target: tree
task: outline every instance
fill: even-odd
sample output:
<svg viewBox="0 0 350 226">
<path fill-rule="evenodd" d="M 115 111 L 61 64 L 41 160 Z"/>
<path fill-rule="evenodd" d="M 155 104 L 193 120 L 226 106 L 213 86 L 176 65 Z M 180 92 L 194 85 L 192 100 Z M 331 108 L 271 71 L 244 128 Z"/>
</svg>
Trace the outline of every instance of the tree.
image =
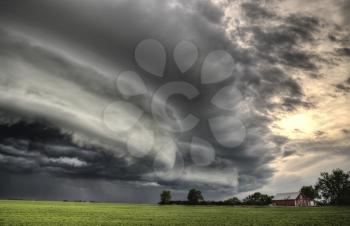
<svg viewBox="0 0 350 226">
<path fill-rule="evenodd" d="M 255 193 L 246 197 L 243 201 L 244 204 L 249 205 L 267 205 L 271 204 L 272 200 L 272 197 L 265 194 L 261 194 L 260 192 L 255 192 Z"/>
<path fill-rule="evenodd" d="M 303 186 L 300 191 L 301 191 L 302 194 L 307 197 L 311 199 L 314 199 L 318 197 L 318 193 L 317 192 L 312 185 L 308 186 Z"/>
<path fill-rule="evenodd" d="M 160 200 L 160 204 L 169 204 L 171 200 L 171 192 L 169 191 L 163 191 L 160 196 L 161 202 Z"/>
<path fill-rule="evenodd" d="M 241 203 L 241 202 L 237 197 L 233 197 L 224 201 L 225 204 L 236 205 L 240 205 Z"/>
<path fill-rule="evenodd" d="M 193 188 L 194 189 L 190 189 L 188 194 L 187 198 L 190 204 L 197 204 L 200 202 L 198 201 L 202 201 L 204 200 L 202 195 L 201 191 L 197 190 Z"/>
<path fill-rule="evenodd" d="M 350 204 L 350 172 L 346 173 L 340 169 L 334 169 L 330 175 L 328 172 L 322 172 L 320 178 L 319 176 L 318 181 L 315 186 L 316 189 L 327 204 L 335 205 L 339 205 Z"/>
</svg>

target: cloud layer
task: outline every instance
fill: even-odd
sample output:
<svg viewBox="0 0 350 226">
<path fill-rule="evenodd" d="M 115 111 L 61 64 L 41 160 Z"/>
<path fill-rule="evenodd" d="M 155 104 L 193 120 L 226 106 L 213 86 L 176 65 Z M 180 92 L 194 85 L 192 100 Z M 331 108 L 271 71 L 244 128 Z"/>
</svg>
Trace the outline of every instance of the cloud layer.
<svg viewBox="0 0 350 226">
<path fill-rule="evenodd" d="M 83 181 L 87 199 L 119 199 L 109 193 L 116 186 L 127 193 L 125 186 L 135 192 L 143 189 L 151 194 L 149 199 L 137 196 L 131 201 L 157 201 L 155 190 L 166 187 L 183 191 L 192 187 L 200 187 L 209 197 L 218 198 L 223 195 L 250 191 L 266 187 L 276 176 L 290 173 L 279 169 L 290 158 L 302 155 L 318 158 L 313 153 L 322 147 L 326 156 L 335 148 L 342 161 L 348 158 L 349 145 L 347 141 L 350 122 L 344 115 L 349 97 L 348 30 L 348 18 L 342 9 L 325 2 L 340 18 L 325 18 L 314 9 L 313 1 L 304 4 L 312 13 L 301 11 L 289 1 L 263 3 L 259 1 L 206 2 L 200 1 L 107 1 L 88 1 L 83 5 L 78 1 L 3 1 L 0 5 L 0 161 L 3 180 L 16 181 L 1 189 L 0 196 L 30 196 L 38 182 L 35 178 L 46 178 L 68 192 L 60 196 L 51 186 L 43 197 L 70 198 L 69 192 L 77 193 L 74 180 Z M 183 131 L 188 124 L 179 121 L 190 114 L 199 120 L 194 129 Z M 325 114 L 336 107 L 332 123 L 325 124 L 314 114 Z M 192 56 L 187 52 L 182 56 L 180 42 L 193 44 L 183 49 L 192 49 L 193 56 L 182 62 L 183 57 Z M 25 190 L 10 192 L 17 182 Z M 132 96 L 126 95 L 141 90 L 143 95 Z M 173 88 L 178 94 L 167 98 Z M 26 182 L 19 182 L 23 175 L 28 175 Z M 143 40 L 154 40 L 145 45 L 141 46 Z M 128 130 L 135 118 L 137 123 Z M 308 123 L 307 130 L 300 121 Z M 181 132 L 166 128 L 180 128 Z M 348 2 L 338 1 L 348 7 Z M 49 179 L 52 175 L 58 180 Z M 187 92 L 191 98 L 184 97 Z"/>
</svg>

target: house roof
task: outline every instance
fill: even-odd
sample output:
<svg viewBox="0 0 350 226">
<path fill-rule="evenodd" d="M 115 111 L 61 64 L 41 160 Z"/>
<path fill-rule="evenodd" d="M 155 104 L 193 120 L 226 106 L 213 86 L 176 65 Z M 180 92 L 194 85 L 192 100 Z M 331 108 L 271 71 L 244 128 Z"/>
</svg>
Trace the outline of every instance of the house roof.
<svg viewBox="0 0 350 226">
<path fill-rule="evenodd" d="M 301 193 L 299 192 L 292 192 L 288 193 L 278 193 L 274 196 L 272 200 L 295 200 L 298 196 Z"/>
</svg>

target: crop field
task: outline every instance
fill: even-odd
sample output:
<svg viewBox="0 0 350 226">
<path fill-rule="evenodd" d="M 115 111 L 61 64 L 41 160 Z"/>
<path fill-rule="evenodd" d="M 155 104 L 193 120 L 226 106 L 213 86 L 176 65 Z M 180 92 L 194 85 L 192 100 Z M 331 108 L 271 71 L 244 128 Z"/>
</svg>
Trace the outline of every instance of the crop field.
<svg viewBox="0 0 350 226">
<path fill-rule="evenodd" d="M 136 204 L 89 203 L 83 202 L 33 201 L 0 200 L 0 225 L 350 225 L 350 207 L 258 207 L 191 206 L 167 206 Z"/>
</svg>

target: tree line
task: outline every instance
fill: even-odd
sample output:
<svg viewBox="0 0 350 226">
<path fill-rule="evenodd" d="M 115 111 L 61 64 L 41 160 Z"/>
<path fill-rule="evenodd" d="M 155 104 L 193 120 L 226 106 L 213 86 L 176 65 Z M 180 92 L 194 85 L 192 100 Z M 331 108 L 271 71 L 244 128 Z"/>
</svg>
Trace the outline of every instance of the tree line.
<svg viewBox="0 0 350 226">
<path fill-rule="evenodd" d="M 315 185 L 304 186 L 299 190 L 303 195 L 313 200 L 315 200 L 318 205 L 350 205 L 350 172 L 347 173 L 340 169 L 335 169 L 330 173 L 326 172 L 322 172 Z M 180 204 L 187 205 L 185 204 L 194 205 L 259 205 L 259 206 L 271 204 L 273 196 L 256 192 L 246 197 L 242 200 L 236 197 L 229 198 L 223 201 L 205 201 L 201 191 L 193 188 L 188 191 L 187 200 L 172 200 L 171 191 L 166 190 L 161 193 L 159 204 Z"/>
<path fill-rule="evenodd" d="M 187 196 L 187 200 L 172 200 L 171 192 L 169 191 L 163 191 L 160 196 L 160 200 L 159 204 L 178 204 L 187 205 L 185 204 L 192 205 L 266 205 L 270 204 L 272 200 L 272 196 L 271 196 L 264 194 L 259 193 L 261 192 L 256 192 L 253 194 L 248 196 L 242 200 L 236 197 L 233 197 L 223 201 L 208 201 L 204 200 L 203 196 L 201 191 L 194 188 L 193 188 L 191 189 L 190 189 Z"/>
</svg>

